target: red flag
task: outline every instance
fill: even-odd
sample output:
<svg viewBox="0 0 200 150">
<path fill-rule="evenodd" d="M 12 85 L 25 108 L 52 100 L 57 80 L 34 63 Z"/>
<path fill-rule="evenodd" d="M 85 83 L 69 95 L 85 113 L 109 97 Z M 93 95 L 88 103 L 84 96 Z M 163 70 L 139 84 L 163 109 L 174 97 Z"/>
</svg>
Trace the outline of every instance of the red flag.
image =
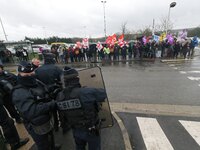
<svg viewBox="0 0 200 150">
<path fill-rule="evenodd" d="M 114 46 L 114 45 L 117 40 L 116 34 L 113 34 L 111 44 L 110 42 L 110 46 Z"/>
<path fill-rule="evenodd" d="M 119 43 L 123 41 L 124 41 L 124 34 L 122 34 L 118 39 L 118 41 Z"/>
<path fill-rule="evenodd" d="M 106 40 L 106 44 L 111 44 L 112 38 L 111 36 L 108 36 Z"/>
</svg>

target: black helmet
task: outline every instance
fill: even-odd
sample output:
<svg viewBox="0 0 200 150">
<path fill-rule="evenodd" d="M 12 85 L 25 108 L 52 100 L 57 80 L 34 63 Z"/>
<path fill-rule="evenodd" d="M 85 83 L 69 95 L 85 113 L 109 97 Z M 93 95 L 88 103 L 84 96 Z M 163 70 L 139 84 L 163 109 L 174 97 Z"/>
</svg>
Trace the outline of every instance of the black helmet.
<svg viewBox="0 0 200 150">
<path fill-rule="evenodd" d="M 52 53 L 44 53 L 43 55 L 44 59 L 44 63 L 47 64 L 55 64 L 56 60 L 55 62 L 55 55 Z"/>
<path fill-rule="evenodd" d="M 81 87 L 79 80 L 78 73 L 78 71 L 73 68 L 67 67 L 68 66 L 64 67 L 63 72 L 64 70 L 64 79 L 65 87 L 69 87 L 72 88 L 77 87 Z"/>
<path fill-rule="evenodd" d="M 34 68 L 31 63 L 25 61 L 21 61 L 19 65 L 18 66 L 18 72 L 29 73 L 34 71 Z"/>
<path fill-rule="evenodd" d="M 73 68 L 71 68 L 67 66 L 65 66 L 63 70 L 64 72 L 64 78 L 69 80 L 70 79 L 77 78 L 78 76 L 78 71 Z"/>
</svg>

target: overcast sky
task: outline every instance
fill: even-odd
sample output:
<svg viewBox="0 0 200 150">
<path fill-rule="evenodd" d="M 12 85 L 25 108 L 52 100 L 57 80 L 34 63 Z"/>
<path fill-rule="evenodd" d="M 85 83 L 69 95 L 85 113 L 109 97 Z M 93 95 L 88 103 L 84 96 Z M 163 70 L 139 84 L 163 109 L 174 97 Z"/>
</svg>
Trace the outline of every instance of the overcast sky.
<svg viewBox="0 0 200 150">
<path fill-rule="evenodd" d="M 100 37 L 104 36 L 104 30 L 103 5 L 100 0 L 0 0 L 0 14 L 7 36 L 8 40 L 23 40 L 25 36 L 32 37 L 39 37 L 43 38 L 52 36 L 67 37 Z M 173 0 L 107 0 L 105 5 L 107 33 L 109 35 L 121 31 L 121 24 L 127 22 L 127 27 L 130 31 L 134 31 L 145 28 L 147 26 L 152 26 L 153 18 L 155 19 L 155 24 L 160 24 L 160 20 L 168 15 L 169 5 Z M 171 8 L 170 19 L 173 24 L 175 29 L 192 27 L 196 27 L 200 25 L 200 0 L 174 0 L 178 4 L 173 8 Z M 5 40 L 2 28 L 0 25 L 0 40 Z"/>
</svg>

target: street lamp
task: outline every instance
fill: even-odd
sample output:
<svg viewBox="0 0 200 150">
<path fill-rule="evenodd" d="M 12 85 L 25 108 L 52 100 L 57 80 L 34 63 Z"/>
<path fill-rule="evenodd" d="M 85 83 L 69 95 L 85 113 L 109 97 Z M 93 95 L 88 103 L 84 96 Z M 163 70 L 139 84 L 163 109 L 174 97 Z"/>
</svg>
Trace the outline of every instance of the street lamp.
<svg viewBox="0 0 200 150">
<path fill-rule="evenodd" d="M 8 41 L 6 33 L 4 28 L 3 23 L 1 19 L 0 17 L 0 19 L 1 25 L 3 30 L 6 41 Z"/>
<path fill-rule="evenodd" d="M 106 22 L 105 11 L 105 7 L 106 1 L 100 1 L 103 3 L 104 15 L 104 28 L 105 38 L 106 40 Z"/>
<path fill-rule="evenodd" d="M 169 8 L 167 21 L 166 30 L 166 34 L 167 36 L 168 26 L 169 28 L 168 24 L 169 26 L 170 16 L 170 9 L 176 6 L 176 2 L 172 2 L 171 4 L 170 2 Z"/>
</svg>

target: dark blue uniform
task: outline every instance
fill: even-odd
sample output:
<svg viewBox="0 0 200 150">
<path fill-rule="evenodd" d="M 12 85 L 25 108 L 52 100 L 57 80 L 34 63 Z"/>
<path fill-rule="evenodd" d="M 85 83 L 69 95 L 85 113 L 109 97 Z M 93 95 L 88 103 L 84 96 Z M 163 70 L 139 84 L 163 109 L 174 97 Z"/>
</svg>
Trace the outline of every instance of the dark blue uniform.
<svg viewBox="0 0 200 150">
<path fill-rule="evenodd" d="M 0 89 L 0 126 L 2 127 L 4 135 L 7 141 L 11 146 L 11 150 L 14 150 L 20 147 L 28 142 L 29 140 L 28 138 L 24 139 L 20 139 L 17 131 L 15 127 L 14 122 L 9 116 L 3 105 L 3 94 Z"/>
<path fill-rule="evenodd" d="M 38 79 L 47 85 L 51 85 L 56 83 L 54 82 L 60 81 L 60 77 L 62 74 L 62 70 L 58 67 L 53 64 L 44 64 L 44 65 L 38 68 L 35 72 Z"/>
<path fill-rule="evenodd" d="M 55 101 L 49 101 L 47 92 L 45 89 L 45 87 L 32 76 L 27 76 L 23 77 L 19 75 L 18 77 L 18 81 L 19 85 L 15 87 L 14 91 L 13 92 L 13 101 L 16 106 L 22 115 L 22 116 L 24 120 L 24 124 L 27 130 L 32 137 L 36 144 L 38 148 L 38 150 L 47 150 L 51 149 L 54 145 L 53 139 L 51 139 L 53 126 L 51 126 L 51 114 L 50 112 L 54 109 L 55 105 Z"/>
<path fill-rule="evenodd" d="M 38 79 L 48 86 L 48 87 L 51 93 L 54 89 L 49 87 L 52 87 L 57 84 L 60 83 L 61 77 L 63 71 L 58 67 L 55 64 L 55 58 L 54 54 L 49 53 L 45 53 L 47 54 L 44 54 L 44 65 L 43 65 L 36 70 L 35 72 L 37 79 Z M 54 125 L 55 131 L 59 131 L 58 130 L 59 123 L 57 114 L 56 109 L 54 113 L 53 112 L 54 117 L 54 121 L 55 121 Z M 62 127 L 62 122 L 61 125 Z"/>
<path fill-rule="evenodd" d="M 65 118 L 67 119 L 71 126 L 73 130 L 73 135 L 75 140 L 76 146 L 76 150 L 85 150 L 86 144 L 88 144 L 88 146 L 89 150 L 100 150 L 101 148 L 101 143 L 99 129 L 101 121 L 100 121 L 98 116 L 99 106 L 99 102 L 103 102 L 107 96 L 105 91 L 104 89 L 88 88 L 76 88 L 78 87 L 71 89 L 71 92 L 65 90 L 58 94 L 57 99 L 57 101 L 66 101 L 71 102 L 64 105 L 63 105 L 59 102 L 57 103 L 58 107 L 61 111 L 60 112 L 64 114 Z M 78 106 L 78 102 L 75 100 L 80 100 L 80 103 L 81 107 L 75 108 L 70 108 L 70 103 L 73 103 L 73 99 L 74 101 L 75 106 Z"/>
<path fill-rule="evenodd" d="M 8 90 L 10 89 L 4 89 L 2 84 L 0 87 L 0 90 L 4 93 L 3 96 L 3 104 L 6 108 L 11 116 L 13 118 L 17 121 L 15 122 L 21 123 L 22 121 L 19 114 L 15 108 L 12 102 L 11 95 L 11 93 L 10 93 L 12 89 Z M 12 85 L 11 86 L 15 86 L 17 83 L 17 79 L 16 75 L 13 74 L 3 70 L 4 71 L 0 72 L 0 83 L 3 80 L 7 82 L 10 82 L 8 83 Z M 9 87 L 11 88 L 13 87 Z"/>
<path fill-rule="evenodd" d="M 0 116 L 1 114 L 0 121 L 0 126 L 2 127 L 4 135 L 9 144 L 11 144 L 11 145 L 19 141 L 19 136 L 16 129 L 14 125 L 14 121 L 9 117 L 4 107 L 3 106 L 2 98 L 0 95 Z"/>
</svg>

